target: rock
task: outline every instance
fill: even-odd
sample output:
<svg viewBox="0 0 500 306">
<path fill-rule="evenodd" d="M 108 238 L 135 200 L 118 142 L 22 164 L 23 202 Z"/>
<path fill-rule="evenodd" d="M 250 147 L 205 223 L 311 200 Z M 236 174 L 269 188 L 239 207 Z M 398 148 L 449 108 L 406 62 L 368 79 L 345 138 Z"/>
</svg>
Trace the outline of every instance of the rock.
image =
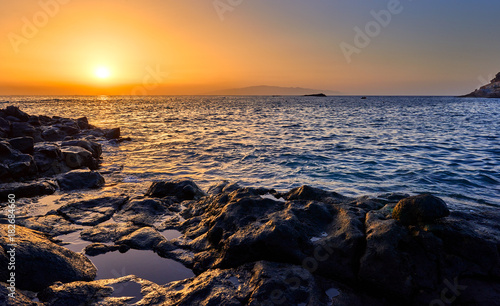
<svg viewBox="0 0 500 306">
<path fill-rule="evenodd" d="M 10 157 L 10 161 L 7 162 L 8 170 L 11 176 L 15 179 L 23 179 L 29 177 L 33 177 L 37 172 L 37 168 L 34 160 L 32 156 L 27 154 L 14 154 Z"/>
<path fill-rule="evenodd" d="M 414 196 L 405 198 L 399 201 L 392 213 L 393 218 L 406 225 L 415 224 L 422 222 L 431 222 L 437 219 L 448 216 L 450 213 L 445 202 L 442 200 L 430 194 L 421 194 L 423 195 Z"/>
<path fill-rule="evenodd" d="M 14 183 L 0 184 L 0 199 L 6 199 L 9 194 L 15 194 L 17 198 L 28 197 L 34 197 L 53 194 L 56 191 L 57 185 L 55 182 L 47 180 L 41 180 L 28 183 Z"/>
<path fill-rule="evenodd" d="M 169 202 L 167 202 L 155 199 L 150 199 L 147 198 L 143 199 L 133 199 L 126 203 L 119 212 L 115 214 L 114 219 L 118 221 L 130 221 L 136 224 L 153 226 L 152 225 L 160 220 L 166 215 L 170 215 L 174 214 L 168 209 Z"/>
<path fill-rule="evenodd" d="M 37 143 L 34 148 L 34 153 L 33 157 L 38 170 L 39 174 L 43 176 L 51 176 L 57 174 L 66 172 L 71 170 L 66 164 L 59 146 L 54 144 L 44 143 Z"/>
<path fill-rule="evenodd" d="M 36 302 L 33 302 L 32 299 L 19 290 L 13 287 L 6 283 L 0 282 L 0 305 L 5 305 L 28 306 L 34 306 L 38 305 L 42 306 L 44 304 Z M 11 294 L 14 293 L 13 297 L 9 297 L 9 294 Z"/>
<path fill-rule="evenodd" d="M 11 123 L 5 119 L 4 118 L 0 117 L 0 129 L 2 129 L 5 133 L 9 134 L 11 129 Z"/>
<path fill-rule="evenodd" d="M 88 255 L 89 256 L 94 256 L 101 255 L 106 253 L 115 251 L 120 250 L 120 246 L 116 245 L 108 245 L 101 243 L 94 243 L 85 247 L 84 251 L 83 249 L 84 254 Z"/>
<path fill-rule="evenodd" d="M 125 244 L 135 249 L 146 250 L 152 250 L 156 248 L 161 241 L 166 241 L 166 238 L 161 235 L 158 231 L 153 228 L 149 227 L 144 227 L 132 233 L 119 239 L 116 243 L 121 244 Z"/>
<path fill-rule="evenodd" d="M 304 186 L 293 189 L 283 196 L 287 200 L 311 200 L 326 201 L 341 202 L 346 200 L 347 198 L 339 194 L 334 192 L 330 192 L 304 185 Z"/>
<path fill-rule="evenodd" d="M 57 283 L 42 291 L 38 295 L 39 299 L 49 305 L 59 306 L 72 305 L 96 305 L 95 303 L 103 298 L 112 294 L 113 288 L 97 282 L 88 283 L 84 282 L 75 282 L 67 284 Z"/>
<path fill-rule="evenodd" d="M 328 305 L 328 297 L 313 276 L 304 268 L 287 264 L 262 261 L 242 266 L 236 269 L 221 270 L 217 269 L 205 272 L 192 279 L 173 282 L 166 285 L 168 305 L 177 305 L 181 306 L 194 305 Z"/>
<path fill-rule="evenodd" d="M 42 216 L 38 216 L 32 217 L 25 219 L 18 220 L 18 224 L 30 229 L 34 230 L 39 231 L 52 236 L 56 236 L 68 234 L 82 229 L 82 227 L 77 226 L 68 221 L 62 217 L 58 215 L 46 215 Z"/>
<path fill-rule="evenodd" d="M 103 187 L 105 183 L 104 177 L 100 173 L 96 171 L 78 170 L 74 170 L 67 173 L 58 176 L 57 181 L 61 189 L 66 191 L 82 189 L 91 189 Z"/>
<path fill-rule="evenodd" d="M 82 117 L 77 119 L 76 120 L 77 124 L 80 129 L 83 130 L 88 129 L 90 128 L 89 123 L 87 117 Z"/>
<path fill-rule="evenodd" d="M 231 183 L 228 181 L 222 181 L 220 182 L 215 184 L 209 187 L 209 188 L 207 192 L 208 195 L 216 195 L 222 193 L 229 193 L 238 189 L 242 187 L 237 184 L 238 183 Z"/>
<path fill-rule="evenodd" d="M 79 146 L 67 146 L 63 147 L 61 151 L 64 159 L 67 166 L 73 169 L 77 169 L 87 167 L 92 170 L 96 170 L 98 166 L 98 163 L 96 159 L 94 159 L 91 152 Z"/>
<path fill-rule="evenodd" d="M 26 122 L 13 122 L 11 125 L 11 135 L 10 133 L 11 138 L 24 137 L 31 137 L 35 139 L 35 140 L 39 140 L 41 139 L 40 132 L 33 127 L 33 126 Z"/>
<path fill-rule="evenodd" d="M 25 290 L 38 291 L 48 286 L 57 281 L 64 283 L 81 280 L 89 281 L 94 279 L 96 275 L 96 267 L 83 255 L 75 253 L 52 242 L 40 233 L 20 226 L 16 226 L 16 238 L 17 247 L 15 248 L 16 266 L 16 287 Z M 7 267 L 8 256 L 6 252 L 12 250 L 8 245 L 10 242 L 7 235 L 8 225 L 0 225 L 1 230 L 0 241 L 0 263 L 3 267 Z M 0 277 L 7 280 L 7 269 L 0 269 Z"/>
<path fill-rule="evenodd" d="M 9 157 L 14 154 L 13 148 L 11 147 L 10 143 L 4 141 L 0 141 L 0 156 L 4 158 L 2 159 L 5 159 Z"/>
<path fill-rule="evenodd" d="M 19 109 L 18 107 L 12 106 L 7 106 L 4 111 L 7 116 L 11 116 L 15 117 L 24 122 L 28 120 L 30 116 L 24 112 Z"/>
<path fill-rule="evenodd" d="M 34 151 L 34 139 L 31 137 L 17 137 L 19 138 L 15 138 L 9 139 L 9 142 L 12 148 L 17 150 L 23 153 L 33 155 Z"/>
<path fill-rule="evenodd" d="M 88 140 L 73 140 L 71 141 L 66 141 L 62 143 L 62 147 L 70 147 L 75 146 L 83 148 L 89 151 L 90 152 L 92 152 L 92 156 L 97 159 L 101 156 L 102 152 L 102 147 L 99 143 Z"/>
<path fill-rule="evenodd" d="M 87 241 L 105 243 L 109 242 L 113 242 L 139 229 L 139 226 L 135 225 L 130 222 L 124 222 L 122 223 L 116 223 L 100 224 L 91 228 L 83 230 L 80 235 L 82 239 Z"/>
<path fill-rule="evenodd" d="M 57 210 L 61 215 L 75 224 L 91 226 L 96 225 L 102 222 L 109 220 L 115 212 L 119 210 L 122 205 L 127 201 L 127 197 L 103 197 L 101 198 L 87 200 L 66 204 Z"/>
<path fill-rule="evenodd" d="M 120 138 L 120 128 L 113 128 L 104 131 L 105 138 L 110 139 L 116 139 Z"/>
<path fill-rule="evenodd" d="M 199 199 L 205 195 L 201 189 L 193 182 L 188 180 L 179 180 L 175 181 L 159 182 L 154 182 L 150 187 L 146 194 L 146 196 L 154 197 L 158 198 L 171 197 L 175 197 L 179 201 Z"/>
<path fill-rule="evenodd" d="M 50 126 L 48 127 L 44 127 L 41 136 L 45 141 L 52 141 L 50 142 L 60 141 L 64 140 L 67 135 L 67 134 L 60 129 L 54 126 Z"/>
<path fill-rule="evenodd" d="M 500 98 L 500 73 L 498 73 L 491 81 L 489 84 L 485 85 L 474 91 L 466 95 L 460 97 L 467 97 L 488 98 Z"/>
</svg>

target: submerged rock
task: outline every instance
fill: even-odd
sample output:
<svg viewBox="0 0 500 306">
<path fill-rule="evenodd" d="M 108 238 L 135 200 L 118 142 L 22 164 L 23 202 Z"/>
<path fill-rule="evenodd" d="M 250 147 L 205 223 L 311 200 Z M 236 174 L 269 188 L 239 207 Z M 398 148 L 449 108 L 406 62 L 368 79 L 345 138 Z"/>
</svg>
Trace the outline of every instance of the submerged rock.
<svg viewBox="0 0 500 306">
<path fill-rule="evenodd" d="M 414 196 L 405 198 L 399 201 L 392 213 L 392 217 L 405 225 L 416 224 L 420 222 L 431 222 L 437 219 L 448 216 L 450 213 L 445 202 L 439 198 L 429 194 L 421 194 L 423 195 Z"/>
<path fill-rule="evenodd" d="M 17 244 L 15 248 L 16 268 L 16 287 L 25 290 L 38 291 L 58 281 L 66 283 L 81 280 L 89 281 L 94 279 L 96 275 L 96 268 L 85 256 L 71 251 L 52 242 L 46 237 L 40 233 L 20 226 L 16 226 L 16 235 L 15 240 Z M 7 235 L 8 225 L 0 225 L 0 265 L 7 268 L 7 262 L 10 257 L 9 252 L 13 249 L 7 245 L 11 243 Z M 0 278 L 7 280 L 8 269 L 0 269 Z"/>
</svg>

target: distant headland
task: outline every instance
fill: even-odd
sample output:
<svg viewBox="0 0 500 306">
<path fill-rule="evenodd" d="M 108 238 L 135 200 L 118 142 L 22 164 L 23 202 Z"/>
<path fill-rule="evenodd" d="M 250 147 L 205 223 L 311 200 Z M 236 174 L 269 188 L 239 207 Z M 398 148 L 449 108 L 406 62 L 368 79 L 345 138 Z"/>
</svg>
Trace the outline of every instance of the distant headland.
<svg viewBox="0 0 500 306">
<path fill-rule="evenodd" d="M 470 97 L 491 98 L 500 98 L 500 71 L 490 82 L 489 84 L 485 85 L 474 91 L 466 95 L 460 97 Z"/>
</svg>

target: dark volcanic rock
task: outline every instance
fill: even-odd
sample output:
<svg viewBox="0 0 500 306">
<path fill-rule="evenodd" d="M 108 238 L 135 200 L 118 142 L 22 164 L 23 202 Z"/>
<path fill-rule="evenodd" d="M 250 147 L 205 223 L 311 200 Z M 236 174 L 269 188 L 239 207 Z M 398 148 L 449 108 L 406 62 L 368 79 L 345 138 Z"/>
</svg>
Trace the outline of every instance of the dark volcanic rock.
<svg viewBox="0 0 500 306">
<path fill-rule="evenodd" d="M 85 225 L 96 225 L 110 219 L 115 212 L 119 210 L 122 205 L 128 200 L 124 197 L 104 197 L 94 199 L 76 202 L 67 204 L 59 208 L 57 211 L 67 219 L 76 224 Z"/>
<path fill-rule="evenodd" d="M 125 244 L 135 249 L 148 250 L 152 250 L 156 248 L 161 242 L 166 241 L 166 238 L 161 235 L 158 231 L 153 228 L 149 227 L 144 227 L 130 234 L 119 239 L 116 243 L 121 244 Z"/>
<path fill-rule="evenodd" d="M 4 305 L 27 306 L 32 306 L 43 305 L 42 303 L 34 302 L 27 296 L 22 292 L 14 287 L 14 292 L 11 289 L 10 285 L 2 282 L 0 282 L 0 305 Z M 7 295 L 14 293 L 14 298 Z"/>
<path fill-rule="evenodd" d="M 92 170 L 96 170 L 98 166 L 98 163 L 91 152 L 79 146 L 67 146 L 62 148 L 61 152 L 62 152 L 65 162 L 67 166 L 73 169 L 79 169 L 85 167 L 87 167 Z"/>
<path fill-rule="evenodd" d="M 156 222 L 160 220 L 163 216 L 167 215 L 171 215 L 172 213 L 168 208 L 170 201 L 162 200 L 146 198 L 144 199 L 133 199 L 126 203 L 119 212 L 115 214 L 114 219 L 118 221 L 131 221 L 137 224 L 143 225 L 147 225 L 152 226 Z"/>
<path fill-rule="evenodd" d="M 61 175 L 56 179 L 62 191 L 63 190 L 70 190 L 99 188 L 105 185 L 105 180 L 99 172 L 95 171 L 78 170 L 74 170 Z"/>
<path fill-rule="evenodd" d="M 74 283 L 65 284 L 57 283 L 42 291 L 38 294 L 38 298 L 42 301 L 47 303 L 47 305 L 61 306 L 78 305 L 96 305 L 95 303 L 103 298 L 112 294 L 113 288 L 97 282 L 93 282 L 89 283 L 85 282 L 72 282 Z"/>
<path fill-rule="evenodd" d="M 416 224 L 420 222 L 431 222 L 437 219 L 448 216 L 450 213 L 445 202 L 438 198 L 429 194 L 421 194 L 423 195 L 414 196 L 405 198 L 399 201 L 392 213 L 393 218 L 406 225 L 412 224 Z"/>
<path fill-rule="evenodd" d="M 12 106 L 7 106 L 4 111 L 7 116 L 11 116 L 17 118 L 21 121 L 28 121 L 28 120 L 30 116 L 24 112 L 19 109 L 18 107 Z"/>
<path fill-rule="evenodd" d="M 115 128 L 111 129 L 105 130 L 104 134 L 107 139 L 116 139 L 120 138 L 120 128 Z"/>
<path fill-rule="evenodd" d="M 48 195 L 52 194 L 56 191 L 57 185 L 54 181 L 41 180 L 43 181 L 36 181 L 28 183 L 12 183 L 0 184 L 0 199 L 2 200 L 6 199 L 9 194 L 15 194 L 17 198 L 26 197 L 34 197 L 44 195 Z"/>
<path fill-rule="evenodd" d="M 94 279 L 96 275 L 96 269 L 92 263 L 83 255 L 75 253 L 52 242 L 40 233 L 20 226 L 16 226 L 16 238 L 17 247 L 15 248 L 16 266 L 16 286 L 21 289 L 34 291 L 38 291 L 48 286 L 57 281 L 66 282 L 64 283 L 81 280 L 89 281 Z M 7 267 L 8 256 L 7 251 L 10 251 L 9 242 L 7 233 L 8 225 L 1 225 L 0 246 L 0 263 L 3 267 Z M 0 278 L 7 280 L 7 269 L 0 269 Z"/>
<path fill-rule="evenodd" d="M 62 143 L 62 147 L 73 147 L 75 146 L 83 148 L 92 153 L 92 156 L 97 159 L 101 156 L 102 152 L 102 148 L 101 144 L 98 143 L 93 141 L 87 140 L 72 140 L 70 141 L 65 141 Z"/>
<path fill-rule="evenodd" d="M 13 149 L 15 149 L 23 153 L 33 155 L 34 151 L 34 139 L 31 137 L 19 137 L 17 138 L 9 139 L 9 142 Z"/>
<path fill-rule="evenodd" d="M 88 229 L 83 230 L 80 235 L 82 239 L 88 241 L 105 243 L 109 242 L 113 242 L 139 229 L 139 226 L 135 225 L 131 222 L 123 222 L 121 223 L 116 223 L 100 224 Z"/>
<path fill-rule="evenodd" d="M 104 254 L 110 252 L 116 251 L 120 249 L 120 246 L 116 245 L 108 245 L 101 243 L 94 243 L 85 247 L 83 251 L 86 255 L 91 256 L 95 256 Z"/>
<path fill-rule="evenodd" d="M 188 180 L 176 180 L 178 181 L 158 182 L 154 182 L 150 187 L 146 194 L 148 196 L 160 198 L 167 197 L 176 197 L 178 201 L 198 199 L 205 195 L 203 191 L 193 182 Z"/>
<path fill-rule="evenodd" d="M 82 229 L 82 227 L 77 226 L 68 221 L 62 217 L 58 215 L 46 215 L 40 216 L 32 217 L 25 219 L 18 220 L 18 224 L 30 229 L 42 232 L 49 235 L 53 236 L 57 236 L 66 234 L 74 232 Z"/>
</svg>

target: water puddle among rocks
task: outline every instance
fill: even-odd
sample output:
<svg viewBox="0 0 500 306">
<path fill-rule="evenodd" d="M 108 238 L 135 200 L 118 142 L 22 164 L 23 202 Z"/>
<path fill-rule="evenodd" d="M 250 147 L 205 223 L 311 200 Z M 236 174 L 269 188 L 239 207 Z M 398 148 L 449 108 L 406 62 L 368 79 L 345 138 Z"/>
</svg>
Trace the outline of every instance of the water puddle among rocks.
<svg viewBox="0 0 500 306">
<path fill-rule="evenodd" d="M 127 304 L 133 304 L 141 300 L 143 296 L 142 297 L 141 290 L 141 285 L 138 283 L 131 281 L 120 283 L 109 285 L 114 289 L 113 294 L 109 297 L 130 297 L 131 299 L 127 301 Z"/>
<path fill-rule="evenodd" d="M 182 234 L 182 233 L 177 230 L 172 229 L 169 229 L 159 232 L 168 240 L 176 239 L 183 235 Z"/>
<path fill-rule="evenodd" d="M 132 249 L 124 253 L 112 252 L 90 258 L 98 270 L 96 279 L 105 279 L 116 278 L 128 275 L 133 275 L 153 282 L 162 285 L 172 281 L 175 281 L 193 277 L 194 273 L 180 263 L 170 259 L 166 259 L 159 256 L 155 253 L 151 251 L 136 250 Z"/>
<path fill-rule="evenodd" d="M 80 230 L 75 232 L 64 235 L 57 236 L 56 239 L 62 240 L 62 241 L 67 244 L 61 245 L 64 247 L 74 252 L 82 252 L 85 247 L 90 244 L 91 244 L 91 242 L 82 240 L 80 237 Z"/>
</svg>

